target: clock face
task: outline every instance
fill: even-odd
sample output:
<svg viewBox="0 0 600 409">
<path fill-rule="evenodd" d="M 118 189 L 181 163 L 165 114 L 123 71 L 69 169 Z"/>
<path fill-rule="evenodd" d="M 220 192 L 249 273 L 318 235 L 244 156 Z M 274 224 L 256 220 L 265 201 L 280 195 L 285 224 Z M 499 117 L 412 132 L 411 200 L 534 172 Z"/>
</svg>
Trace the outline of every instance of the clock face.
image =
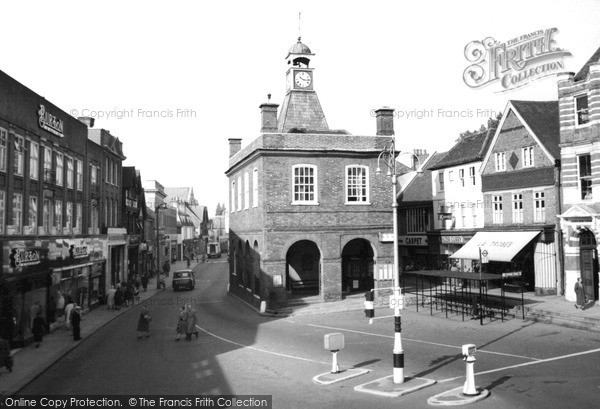
<svg viewBox="0 0 600 409">
<path fill-rule="evenodd" d="M 303 88 L 310 86 L 312 79 L 309 73 L 305 71 L 300 71 L 295 74 L 295 83 L 298 87 Z"/>
</svg>

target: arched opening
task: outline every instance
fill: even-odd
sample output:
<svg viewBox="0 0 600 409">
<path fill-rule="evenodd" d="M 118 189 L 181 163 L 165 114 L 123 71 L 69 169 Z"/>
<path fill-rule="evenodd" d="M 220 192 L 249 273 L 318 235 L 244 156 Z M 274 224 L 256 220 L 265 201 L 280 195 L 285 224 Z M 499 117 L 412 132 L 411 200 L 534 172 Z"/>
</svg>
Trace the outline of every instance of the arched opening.
<svg viewBox="0 0 600 409">
<path fill-rule="evenodd" d="M 597 245 L 595 237 L 593 233 L 587 229 L 582 231 L 579 237 L 580 253 L 580 268 L 583 287 L 586 297 L 590 300 L 598 300 L 598 270 L 597 249 Z"/>
<path fill-rule="evenodd" d="M 253 259 L 252 252 L 250 246 L 249 241 L 246 241 L 245 245 L 244 254 L 244 273 L 245 277 L 244 282 L 245 287 L 249 289 L 252 287 L 254 273 L 253 272 L 252 257 Z"/>
<path fill-rule="evenodd" d="M 374 263 L 374 252 L 369 241 L 364 239 L 353 239 L 344 246 L 342 253 L 342 289 L 343 293 L 361 292 L 369 290 L 374 287 L 373 267 Z"/>
<path fill-rule="evenodd" d="M 255 240 L 253 248 L 253 267 L 254 285 L 254 289 L 253 287 L 254 294 L 260 294 L 260 256 L 258 242 Z"/>
<path fill-rule="evenodd" d="M 321 259 L 319 250 L 317 246 L 314 242 L 306 240 L 302 240 L 293 244 L 289 249 L 286 255 L 286 270 L 287 278 L 286 283 L 287 291 L 293 294 L 299 294 L 303 296 L 319 295 L 320 269 Z"/>
</svg>

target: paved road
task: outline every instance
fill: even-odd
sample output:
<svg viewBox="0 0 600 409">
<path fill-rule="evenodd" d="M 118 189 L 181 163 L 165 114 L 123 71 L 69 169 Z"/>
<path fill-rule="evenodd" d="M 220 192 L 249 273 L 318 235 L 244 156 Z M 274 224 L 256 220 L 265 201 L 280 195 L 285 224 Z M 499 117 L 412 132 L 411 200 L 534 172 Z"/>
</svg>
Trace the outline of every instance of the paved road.
<svg viewBox="0 0 600 409">
<path fill-rule="evenodd" d="M 392 318 L 379 316 L 370 327 L 360 311 L 280 319 L 261 317 L 227 294 L 227 264 L 220 259 L 198 266 L 196 291 L 174 292 L 170 288 L 153 298 L 149 304 L 153 314 L 152 337 L 142 340 L 136 339 L 136 327 L 140 309 L 136 307 L 103 328 L 23 390 L 21 394 L 272 394 L 275 408 L 352 408 L 395 407 L 426 408 L 428 396 L 460 386 L 464 380 L 464 363 L 460 354 L 460 345 L 473 342 L 480 347 L 475 368 L 477 385 L 491 390 L 491 397 L 470 407 L 476 408 L 596 408 L 600 392 L 600 379 L 597 368 L 600 361 L 600 340 L 597 334 L 516 320 L 479 326 L 478 322 L 432 317 L 427 313 L 405 311 L 403 315 L 403 342 L 406 358 L 406 375 L 434 379 L 439 382 L 434 386 L 400 398 L 386 398 L 362 394 L 352 390 L 356 385 L 391 374 L 393 333 Z M 341 367 L 359 366 L 372 370 L 368 375 L 329 386 L 313 384 L 312 377 L 330 370 L 330 354 L 322 348 L 323 334 L 342 331 L 346 338 L 346 349 L 339 354 Z M 190 342 L 174 340 L 179 305 L 190 302 L 198 310 L 200 337 Z"/>
</svg>

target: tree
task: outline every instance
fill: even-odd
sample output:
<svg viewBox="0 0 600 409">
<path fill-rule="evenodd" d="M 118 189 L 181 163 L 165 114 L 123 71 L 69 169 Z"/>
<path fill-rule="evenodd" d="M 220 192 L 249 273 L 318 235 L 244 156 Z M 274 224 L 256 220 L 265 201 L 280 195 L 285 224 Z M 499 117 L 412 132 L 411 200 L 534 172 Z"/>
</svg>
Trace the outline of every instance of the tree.
<svg viewBox="0 0 600 409">
<path fill-rule="evenodd" d="M 487 124 L 481 124 L 480 129 L 472 131 L 468 130 L 460 133 L 459 136 L 455 142 L 457 142 L 463 139 L 486 131 L 493 128 L 496 128 L 498 125 L 502 116 L 502 111 L 498 111 L 498 113 L 495 118 L 488 118 Z"/>
<path fill-rule="evenodd" d="M 219 203 L 218 202 L 217 207 L 215 212 L 216 216 L 220 216 L 224 214 L 226 210 L 226 208 L 224 204 Z"/>
</svg>

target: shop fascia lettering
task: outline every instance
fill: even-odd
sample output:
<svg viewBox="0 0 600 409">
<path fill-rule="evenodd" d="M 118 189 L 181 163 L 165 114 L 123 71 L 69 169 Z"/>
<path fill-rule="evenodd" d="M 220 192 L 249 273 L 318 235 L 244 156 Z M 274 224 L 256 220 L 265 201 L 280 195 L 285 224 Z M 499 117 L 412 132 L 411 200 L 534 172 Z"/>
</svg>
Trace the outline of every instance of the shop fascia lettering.
<svg viewBox="0 0 600 409">
<path fill-rule="evenodd" d="M 35 265 L 40 264 L 40 254 L 38 250 L 17 248 L 13 248 L 9 257 L 10 259 L 10 267 L 15 268 Z"/>
<path fill-rule="evenodd" d="M 510 247 L 514 244 L 513 243 L 512 241 L 485 241 L 478 243 L 477 246 L 482 248 L 489 247 L 502 247 L 507 248 L 505 247 Z"/>
<path fill-rule="evenodd" d="M 89 256 L 88 247 L 84 245 L 83 246 L 79 246 L 71 245 L 69 249 L 69 253 L 71 257 L 71 258 L 76 259 L 84 258 Z"/>
<path fill-rule="evenodd" d="M 40 103 L 38 112 L 39 118 L 39 126 L 49 132 L 55 135 L 61 137 L 65 137 L 63 132 L 64 128 L 64 124 L 62 120 L 47 112 L 45 106 Z"/>
</svg>

